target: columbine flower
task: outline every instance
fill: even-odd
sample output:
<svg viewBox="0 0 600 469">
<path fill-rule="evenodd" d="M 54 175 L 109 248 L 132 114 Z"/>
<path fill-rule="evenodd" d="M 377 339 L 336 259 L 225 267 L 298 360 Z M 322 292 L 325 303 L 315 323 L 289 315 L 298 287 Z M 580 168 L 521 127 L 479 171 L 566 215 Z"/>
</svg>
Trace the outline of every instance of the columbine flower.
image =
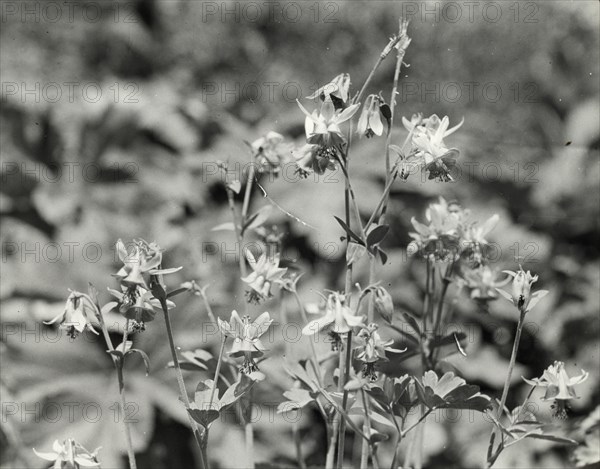
<svg viewBox="0 0 600 469">
<path fill-rule="evenodd" d="M 151 292 L 142 287 L 136 286 L 125 287 L 121 286 L 122 292 L 108 288 L 109 293 L 117 300 L 119 312 L 126 318 L 132 320 L 131 327 L 133 332 L 143 332 L 146 328 L 145 323 L 153 320 L 156 314 L 155 308 L 160 309 L 161 305 L 159 300 L 153 297 Z M 167 299 L 167 309 L 175 308 L 175 304 Z"/>
<path fill-rule="evenodd" d="M 441 196 L 438 203 L 431 203 L 425 214 L 429 225 L 422 224 L 413 217 L 411 222 L 416 231 L 408 234 L 415 240 L 408 245 L 409 254 L 421 253 L 424 257 L 432 254 L 437 258 L 444 259 L 451 254 L 456 254 L 459 247 L 459 235 L 464 213 L 456 203 L 449 203 L 442 197 Z"/>
<path fill-rule="evenodd" d="M 389 347 L 395 342 L 391 339 L 386 341 L 382 340 L 378 332 L 378 324 L 372 323 L 367 326 L 362 328 L 356 337 L 363 343 L 356 350 L 356 358 L 364 363 L 362 375 L 371 382 L 377 381 L 378 377 L 375 368 L 376 361 L 388 361 L 384 351 L 400 353 L 406 350 L 398 350 Z"/>
<path fill-rule="evenodd" d="M 305 335 L 313 335 L 326 328 L 328 329 L 332 338 L 332 349 L 337 351 L 342 344 L 340 334 L 345 334 L 351 331 L 353 327 L 357 327 L 363 325 L 364 316 L 356 316 L 350 308 L 345 305 L 345 299 L 344 295 L 337 293 L 331 293 L 327 300 L 325 316 L 311 321 L 303 328 L 302 333 Z"/>
<path fill-rule="evenodd" d="M 323 101 L 332 97 L 339 100 L 344 105 L 347 103 L 349 95 L 350 79 L 350 75 L 347 73 L 342 73 L 333 78 L 328 84 L 318 89 L 311 95 L 306 98 L 309 99 L 314 99 L 318 97 Z"/>
<path fill-rule="evenodd" d="M 387 322 L 391 323 L 394 310 L 393 300 L 389 292 L 383 287 L 378 286 L 375 287 L 373 292 L 374 298 L 374 303 L 375 309 Z"/>
<path fill-rule="evenodd" d="M 486 265 L 484 266 L 480 266 L 476 269 L 468 269 L 463 273 L 465 286 L 469 288 L 471 298 L 479 303 L 483 306 L 487 306 L 487 302 L 497 299 L 497 289 L 507 284 L 510 280 L 510 278 L 506 278 L 500 281 L 496 281 L 497 272 Z"/>
<path fill-rule="evenodd" d="M 101 467 L 97 459 L 97 454 L 100 448 L 91 453 L 74 440 L 69 438 L 61 444 L 57 440 L 53 443 L 52 452 L 39 452 L 33 449 L 34 453 L 39 457 L 45 460 L 54 462 L 53 469 L 79 469 L 83 467 Z"/>
<path fill-rule="evenodd" d="M 327 98 L 322 104 L 320 112 L 315 110 L 311 115 L 297 99 L 298 106 L 306 116 L 305 123 L 305 130 L 308 143 L 328 147 L 335 147 L 345 143 L 345 138 L 341 130 L 340 125 L 353 117 L 359 108 L 359 104 L 355 104 L 350 106 L 344 110 L 336 110 L 331 98 Z"/>
<path fill-rule="evenodd" d="M 563 419 L 566 418 L 569 408 L 568 401 L 572 399 L 579 399 L 574 390 L 574 386 L 583 382 L 588 378 L 589 373 L 582 369 L 582 374 L 576 377 L 570 378 L 565 370 L 563 361 L 555 361 L 554 364 L 549 366 L 544 372 L 541 378 L 537 378 L 530 380 L 523 378 L 529 385 L 544 387 L 546 390 L 543 400 L 548 400 L 555 399 L 552 407 L 554 411 L 554 417 Z"/>
<path fill-rule="evenodd" d="M 482 247 L 488 244 L 486 237 L 497 224 L 499 220 L 499 216 L 495 214 L 482 224 L 473 223 L 463 227 L 461 239 L 461 246 L 463 253 L 467 253 L 472 255 L 476 265 L 481 264 L 483 255 L 482 251 Z"/>
<path fill-rule="evenodd" d="M 508 271 L 502 271 L 505 273 L 513 277 L 512 290 L 512 295 L 501 289 L 496 290 L 504 297 L 510 301 L 522 312 L 526 313 L 530 311 L 539 301 L 541 299 L 548 294 L 548 290 L 542 290 L 532 293 L 531 292 L 531 285 L 538 280 L 538 275 L 532 276 L 529 270 L 526 273 L 520 265 L 520 269 L 518 272 Z"/>
<path fill-rule="evenodd" d="M 114 276 L 118 278 L 121 283 L 126 286 L 138 285 L 148 289 L 147 281 L 150 275 L 160 275 L 173 273 L 181 270 L 181 267 L 168 269 L 159 269 L 162 259 L 162 253 L 159 247 L 156 243 L 148 243 L 142 239 L 135 239 L 133 248 L 128 251 L 121 239 L 116 242 L 116 248 L 119 258 L 124 265 Z"/>
<path fill-rule="evenodd" d="M 374 136 L 374 135 L 381 136 L 384 129 L 381 119 L 380 112 L 381 99 L 379 96 L 372 94 L 367 97 L 357 124 L 357 133 L 361 136 L 365 135 L 368 139 Z"/>
<path fill-rule="evenodd" d="M 339 153 L 335 147 L 329 147 L 317 145 L 307 144 L 295 151 L 297 171 L 301 177 L 307 177 L 310 173 L 314 172 L 319 175 L 324 174 L 326 170 L 336 170 L 336 163 Z"/>
<path fill-rule="evenodd" d="M 244 357 L 244 361 L 240 371 L 246 374 L 251 375 L 260 379 L 261 375 L 251 374 L 258 372 L 258 367 L 253 358 L 261 357 L 266 349 L 260 339 L 260 338 L 268 329 L 272 321 L 268 312 L 262 314 L 252 323 L 249 316 L 240 317 L 237 312 L 234 310 L 228 323 L 219 318 L 218 321 L 220 330 L 225 336 L 234 338 L 234 342 L 230 351 L 229 355 L 233 357 Z"/>
<path fill-rule="evenodd" d="M 288 268 L 279 268 L 279 255 L 268 257 L 266 253 L 262 254 L 257 262 L 251 252 L 248 249 L 246 256 L 253 270 L 251 274 L 241 279 L 244 282 L 252 289 L 247 292 L 248 301 L 257 304 L 266 299 L 272 296 L 270 289 L 273 283 L 281 280 Z"/>
<path fill-rule="evenodd" d="M 67 335 L 72 338 L 75 338 L 86 329 L 96 334 L 99 334 L 93 329 L 91 321 L 96 318 L 99 312 L 96 306 L 89 295 L 75 291 L 69 290 L 71 292 L 67 299 L 64 311 L 50 321 L 44 323 L 49 325 L 59 321 L 60 327 L 67 330 Z"/>
<path fill-rule="evenodd" d="M 284 137 L 278 133 L 271 131 L 264 136 L 254 141 L 251 145 L 254 152 L 256 160 L 259 166 L 258 169 L 259 172 L 269 172 L 276 174 L 280 171 L 282 166 L 291 160 L 292 145 L 284 142 Z"/>
<path fill-rule="evenodd" d="M 459 151 L 456 149 L 448 149 L 443 140 L 446 136 L 450 135 L 463 125 L 464 119 L 455 127 L 448 129 L 449 124 L 449 120 L 446 115 L 441 121 L 438 116 L 434 114 L 428 118 L 424 119 L 419 123 L 419 118 L 415 116 L 409 121 L 403 117 L 403 124 L 412 135 L 412 143 L 414 148 L 416 161 L 429 172 L 429 179 L 438 178 L 445 182 L 453 180 L 450 174 L 450 170 L 455 166 Z"/>
</svg>

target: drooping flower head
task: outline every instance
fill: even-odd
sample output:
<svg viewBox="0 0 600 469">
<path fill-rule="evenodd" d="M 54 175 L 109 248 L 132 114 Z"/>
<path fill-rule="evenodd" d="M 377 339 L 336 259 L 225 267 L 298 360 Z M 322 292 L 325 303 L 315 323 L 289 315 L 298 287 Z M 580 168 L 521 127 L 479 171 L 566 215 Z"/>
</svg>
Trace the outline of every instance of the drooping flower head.
<svg viewBox="0 0 600 469">
<path fill-rule="evenodd" d="M 494 214 L 482 224 L 474 223 L 464 224 L 461 235 L 461 249 L 462 253 L 471 256 L 476 266 L 483 262 L 483 249 L 488 243 L 486 237 L 498 223 L 499 219 L 498 215 Z"/>
<path fill-rule="evenodd" d="M 510 301 L 522 312 L 526 313 L 530 311 L 542 298 L 549 293 L 545 290 L 541 290 L 531 293 L 531 287 L 538 279 L 538 275 L 532 276 L 530 271 L 525 272 L 521 266 L 519 266 L 519 271 L 515 272 L 507 270 L 503 272 L 513 277 L 512 288 L 512 295 L 501 289 L 496 290 L 504 297 Z"/>
<path fill-rule="evenodd" d="M 391 340 L 383 341 L 378 331 L 379 326 L 375 323 L 372 323 L 367 326 L 363 327 L 357 335 L 357 339 L 362 343 L 355 350 L 356 358 L 364 363 L 363 372 L 363 376 L 373 382 L 379 379 L 375 370 L 375 364 L 379 361 L 386 361 L 388 360 L 385 354 L 386 351 L 400 353 L 406 350 L 398 350 L 390 347 L 395 341 Z"/>
<path fill-rule="evenodd" d="M 339 154 L 338 148 L 319 145 L 307 144 L 292 152 L 296 158 L 297 172 L 301 177 L 305 178 L 313 172 L 319 175 L 323 174 L 328 170 L 335 170 Z"/>
<path fill-rule="evenodd" d="M 275 175 L 279 173 L 284 165 L 292 160 L 292 151 L 293 145 L 285 142 L 284 138 L 281 134 L 271 131 L 265 135 L 254 141 L 251 145 L 255 155 L 255 159 L 258 164 L 258 171 L 271 173 Z"/>
<path fill-rule="evenodd" d="M 259 338 L 266 333 L 272 321 L 268 312 L 262 314 L 252 322 L 249 316 L 244 316 L 241 318 L 235 309 L 231 314 L 229 323 L 218 318 L 219 327 L 222 333 L 226 336 L 234 339 L 229 355 L 233 357 L 244 357 L 244 361 L 240 371 L 259 380 L 262 376 L 259 374 L 253 374 L 259 371 L 254 359 L 262 356 L 266 348 Z"/>
<path fill-rule="evenodd" d="M 454 256 L 458 253 L 459 247 L 459 239 L 461 222 L 464 217 L 464 213 L 458 204 L 451 202 L 449 203 L 441 196 L 438 203 L 431 203 L 425 214 L 428 224 L 419 223 L 413 216 L 411 222 L 416 231 L 408 234 L 415 240 L 409 245 L 408 250 L 410 255 L 418 253 L 426 257 L 432 255 L 439 259 L 445 259 L 450 256 Z"/>
<path fill-rule="evenodd" d="M 252 289 L 247 292 L 248 301 L 257 304 L 272 296 L 271 291 L 272 284 L 281 280 L 288 268 L 279 268 L 279 255 L 269 256 L 264 252 L 257 262 L 251 252 L 247 249 L 246 256 L 253 271 L 247 276 L 240 279 Z"/>
<path fill-rule="evenodd" d="M 403 123 L 405 127 L 410 133 L 414 157 L 412 158 L 413 162 L 426 169 L 429 174 L 429 179 L 438 179 L 445 182 L 453 180 L 450 172 L 454 167 L 459 154 L 458 149 L 448 149 L 443 139 L 450 135 L 463 125 L 464 120 L 454 127 L 449 129 L 449 119 L 446 115 L 441 121 L 438 116 L 434 114 L 428 118 L 422 119 L 414 116 L 410 121 L 403 117 Z"/>
<path fill-rule="evenodd" d="M 537 378 L 530 380 L 523 378 L 528 384 L 545 388 L 546 390 L 543 400 L 554 400 L 553 408 L 554 412 L 554 416 L 561 419 L 566 418 L 569 408 L 568 401 L 572 399 L 578 399 L 574 387 L 587 379 L 589 375 L 584 369 L 579 376 L 570 378 L 567 373 L 563 362 L 555 360 L 554 364 L 549 366 L 544 372 L 541 378 Z"/>
<path fill-rule="evenodd" d="M 363 135 L 368 138 L 375 136 L 373 135 L 382 136 L 384 128 L 381 120 L 380 109 L 382 102 L 381 98 L 377 95 L 372 94 L 367 97 L 358 121 L 357 128 L 357 133 L 362 137 Z"/>
<path fill-rule="evenodd" d="M 333 292 L 328 296 L 325 309 L 325 315 L 320 318 L 311 321 L 303 328 L 302 333 L 305 335 L 312 335 L 316 334 L 322 330 L 327 329 L 332 337 L 332 349 L 337 351 L 342 344 L 340 334 L 346 334 L 356 327 L 363 325 L 364 317 L 355 315 L 353 311 L 346 305 L 345 296 L 337 292 Z"/>
<path fill-rule="evenodd" d="M 146 323 L 152 321 L 156 314 L 155 308 L 161 310 L 161 305 L 159 300 L 153 297 L 152 293 L 144 288 L 136 285 L 127 287 L 121 285 L 121 292 L 108 288 L 109 293 L 117 300 L 117 306 L 119 311 L 123 316 L 131 321 L 131 326 L 132 332 L 143 332 L 146 327 Z M 168 310 L 174 308 L 175 304 L 171 300 L 166 300 Z"/>
<path fill-rule="evenodd" d="M 86 329 L 96 334 L 98 334 L 94 329 L 92 325 L 92 320 L 96 319 L 100 313 L 89 295 L 76 291 L 68 290 L 71 292 L 67 299 L 63 312 L 51 320 L 44 323 L 49 325 L 59 321 L 61 329 L 66 329 L 68 337 L 75 338 Z"/>
<path fill-rule="evenodd" d="M 497 289 L 506 285 L 510 281 L 510 277 L 501 280 L 497 280 L 498 273 L 487 265 L 481 265 L 474 269 L 466 269 L 463 273 L 463 280 L 464 284 L 470 291 L 470 297 L 477 302 L 487 311 L 487 303 L 498 298 Z"/>
<path fill-rule="evenodd" d="M 121 284 L 127 286 L 141 286 L 148 289 L 149 277 L 152 275 L 161 275 L 173 273 L 181 270 L 181 267 L 169 269 L 160 269 L 160 265 L 162 261 L 162 252 L 156 243 L 148 243 L 142 239 L 134 239 L 132 247 L 128 250 L 120 238 L 116 244 L 116 248 L 119 258 L 123 265 L 119 271 L 114 276 L 118 278 Z"/>
<path fill-rule="evenodd" d="M 339 103 L 336 107 L 343 107 L 347 104 L 349 96 L 349 90 L 351 82 L 349 73 L 342 73 L 333 78 L 329 83 L 319 88 L 311 95 L 306 98 L 309 99 L 313 99 L 318 98 L 323 101 L 330 99 L 335 103 L 333 104 Z"/>
<path fill-rule="evenodd" d="M 97 448 L 94 452 L 90 452 L 72 438 L 64 440 L 62 444 L 55 440 L 51 452 L 39 452 L 34 449 L 33 450 L 36 455 L 44 460 L 53 462 L 53 469 L 78 469 L 90 467 L 101 467 L 96 456 L 100 448 Z"/>
<path fill-rule="evenodd" d="M 347 142 L 340 126 L 345 122 L 352 118 L 359 108 L 359 104 L 351 105 L 343 110 L 336 110 L 331 98 L 326 98 L 322 103 L 320 111 L 315 110 L 310 114 L 306 109 L 298 100 L 297 102 L 300 108 L 305 115 L 305 131 L 307 139 L 307 143 L 327 147 L 337 147 Z"/>
</svg>

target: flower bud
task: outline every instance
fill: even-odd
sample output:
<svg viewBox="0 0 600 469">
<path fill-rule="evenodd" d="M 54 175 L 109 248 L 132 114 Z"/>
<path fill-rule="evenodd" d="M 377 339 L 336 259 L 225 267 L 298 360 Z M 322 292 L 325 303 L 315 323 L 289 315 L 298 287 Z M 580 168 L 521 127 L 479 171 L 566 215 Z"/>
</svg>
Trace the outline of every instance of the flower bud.
<svg viewBox="0 0 600 469">
<path fill-rule="evenodd" d="M 512 295 L 515 305 L 520 310 L 526 310 L 531 298 L 531 285 L 538 280 L 538 276 L 532 276 L 529 271 L 525 272 L 521 267 L 520 270 L 514 274 L 514 277 L 512 285 Z"/>
<path fill-rule="evenodd" d="M 386 289 L 382 287 L 376 287 L 374 291 L 374 303 L 376 311 L 389 323 L 391 323 L 394 310 L 394 307 L 392 297 Z"/>
</svg>

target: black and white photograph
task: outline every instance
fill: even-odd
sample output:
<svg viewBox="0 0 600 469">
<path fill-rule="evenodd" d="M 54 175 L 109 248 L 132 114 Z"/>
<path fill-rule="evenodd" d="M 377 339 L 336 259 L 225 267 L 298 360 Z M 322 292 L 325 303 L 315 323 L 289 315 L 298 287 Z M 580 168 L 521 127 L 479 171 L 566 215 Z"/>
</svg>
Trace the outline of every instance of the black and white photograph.
<svg viewBox="0 0 600 469">
<path fill-rule="evenodd" d="M 589 0 L 0 0 L 0 469 L 600 469 L 600 1 Z"/>
</svg>

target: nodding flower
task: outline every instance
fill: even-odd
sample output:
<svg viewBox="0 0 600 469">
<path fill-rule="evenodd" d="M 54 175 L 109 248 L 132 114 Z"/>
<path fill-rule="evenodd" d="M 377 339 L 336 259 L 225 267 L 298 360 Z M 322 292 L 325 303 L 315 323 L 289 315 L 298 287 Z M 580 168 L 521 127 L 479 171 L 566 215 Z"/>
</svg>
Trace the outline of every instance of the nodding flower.
<svg viewBox="0 0 600 469">
<path fill-rule="evenodd" d="M 57 469 L 78 469 L 90 467 L 100 468 L 100 464 L 97 458 L 97 454 L 100 448 L 97 448 L 94 452 L 90 452 L 72 438 L 67 438 L 62 444 L 55 440 L 52 447 L 52 452 L 39 452 L 33 449 L 34 453 L 43 460 L 54 462 L 53 468 Z"/>
<path fill-rule="evenodd" d="M 58 321 L 61 328 L 67 330 L 67 335 L 72 338 L 76 337 L 86 329 L 98 335 L 94 329 L 91 321 L 96 318 L 100 313 L 89 295 L 76 291 L 68 290 L 71 292 L 67 299 L 63 312 L 51 320 L 43 323 L 50 325 Z"/>
<path fill-rule="evenodd" d="M 248 301 L 252 303 L 259 303 L 272 296 L 271 291 L 272 283 L 281 281 L 288 268 L 279 268 L 279 255 L 268 257 L 265 251 L 261 256 L 257 262 L 251 252 L 247 251 L 246 256 L 250 265 L 254 271 L 247 276 L 240 279 L 252 289 L 247 293 Z"/>
<path fill-rule="evenodd" d="M 373 137 L 374 135 L 381 136 L 383 133 L 384 128 L 381 120 L 380 109 L 382 102 L 381 98 L 376 95 L 372 94 L 367 97 L 358 121 L 357 128 L 357 133 L 362 136 L 369 138 Z"/>
<path fill-rule="evenodd" d="M 120 260 L 124 264 L 114 276 L 118 278 L 121 284 L 127 286 L 138 285 L 148 289 L 148 284 L 150 276 L 168 274 L 181 270 L 181 267 L 169 269 L 160 269 L 160 265 L 162 261 L 162 252 L 156 243 L 148 243 L 142 239 L 135 239 L 133 247 L 128 250 L 120 238 L 116 244 L 116 250 Z"/>
<path fill-rule="evenodd" d="M 567 416 L 569 408 L 568 401 L 572 399 L 578 399 L 574 387 L 587 379 L 589 375 L 584 369 L 579 376 L 570 378 L 567 373 L 563 362 L 555 360 L 554 364 L 549 366 L 544 372 L 541 378 L 537 378 L 530 380 L 523 378 L 525 382 L 533 386 L 537 386 L 547 389 L 542 400 L 554 400 L 552 407 L 556 418 L 565 419 Z"/>
<path fill-rule="evenodd" d="M 384 342 L 378 332 L 378 324 L 372 323 L 367 326 L 362 328 L 357 337 L 362 343 L 355 351 L 357 359 L 363 362 L 363 376 L 372 382 L 377 381 L 378 377 L 375 368 L 375 364 L 380 361 L 388 361 L 385 352 L 387 351 L 399 353 L 406 351 L 406 349 L 402 350 L 394 349 L 390 347 L 394 341 L 390 339 Z"/>
<path fill-rule="evenodd" d="M 512 288 L 512 295 L 501 289 L 496 289 L 500 294 L 514 304 L 520 312 L 525 313 L 529 312 L 539 301 L 541 299 L 548 294 L 548 290 L 541 290 L 531 293 L 531 287 L 538 279 L 538 275 L 532 276 L 530 271 L 525 272 L 520 264 L 518 272 L 515 272 L 507 270 L 503 272 L 513 277 Z"/>
<path fill-rule="evenodd" d="M 356 327 L 363 325 L 364 317 L 355 315 L 353 311 L 345 304 L 345 296 L 339 293 L 335 292 L 330 294 L 327 300 L 325 311 L 325 315 L 308 323 L 302 330 L 302 334 L 307 335 L 314 335 L 325 329 L 329 332 L 333 340 L 332 347 L 336 351 L 341 345 L 341 339 L 340 334 L 346 334 Z"/>
<path fill-rule="evenodd" d="M 132 320 L 131 327 L 133 332 L 142 332 L 146 328 L 145 323 L 152 321 L 156 314 L 155 309 L 161 309 L 161 305 L 158 299 L 153 297 L 152 293 L 143 287 L 137 285 L 126 287 L 122 285 L 120 291 L 108 288 L 109 293 L 117 300 L 117 305 L 120 313 L 126 318 Z M 171 309 L 175 307 L 175 303 L 166 299 L 167 309 Z"/>
<path fill-rule="evenodd" d="M 333 78 L 329 83 L 319 88 L 311 95 L 306 98 L 309 99 L 315 99 L 317 97 L 323 101 L 333 98 L 338 100 L 343 105 L 347 104 L 349 96 L 349 90 L 351 82 L 349 73 L 342 73 Z"/>
<path fill-rule="evenodd" d="M 229 322 L 218 319 L 219 327 L 221 331 L 226 337 L 230 337 L 234 339 L 229 355 L 233 357 L 244 357 L 244 361 L 240 371 L 249 375 L 258 371 L 258 367 L 254 359 L 263 355 L 266 349 L 260 339 L 263 334 L 266 333 L 272 321 L 268 312 L 263 313 L 252 322 L 247 314 L 241 318 L 235 309 L 231 314 Z"/>
<path fill-rule="evenodd" d="M 283 136 L 276 132 L 270 131 L 265 135 L 254 141 L 251 145 L 254 152 L 259 172 L 267 172 L 276 175 L 281 171 L 281 167 L 292 160 L 292 144 L 286 143 Z"/>
<path fill-rule="evenodd" d="M 305 131 L 307 139 L 307 143 L 328 147 L 334 147 L 342 145 L 346 142 L 345 136 L 342 132 L 340 125 L 352 118 L 359 108 L 360 104 L 353 104 L 343 110 L 336 110 L 331 98 L 327 97 L 323 102 L 320 111 L 315 110 L 310 114 L 298 100 L 297 102 L 300 108 L 305 115 Z"/>
<path fill-rule="evenodd" d="M 434 114 L 428 118 L 423 119 L 419 116 L 413 116 L 410 121 L 403 117 L 402 121 L 406 129 L 410 132 L 414 155 L 413 158 L 418 165 L 424 167 L 429 174 L 429 179 L 433 179 L 437 178 L 446 182 L 454 180 L 449 172 L 456 164 L 456 160 L 459 156 L 459 152 L 456 148 L 449 149 L 444 142 L 444 138 L 450 135 L 463 125 L 464 119 L 457 125 L 449 129 L 449 119 L 446 115 L 441 121 L 438 116 Z"/>
</svg>

